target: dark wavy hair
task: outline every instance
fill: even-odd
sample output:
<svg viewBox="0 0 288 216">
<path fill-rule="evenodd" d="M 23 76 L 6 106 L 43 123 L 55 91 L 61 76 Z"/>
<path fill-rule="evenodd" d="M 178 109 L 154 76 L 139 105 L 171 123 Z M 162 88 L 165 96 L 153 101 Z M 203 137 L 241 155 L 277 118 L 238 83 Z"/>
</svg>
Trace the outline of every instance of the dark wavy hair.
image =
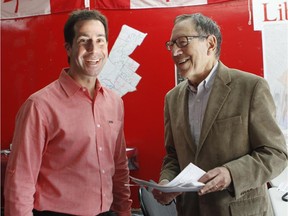
<svg viewBox="0 0 288 216">
<path fill-rule="evenodd" d="M 77 11 L 73 11 L 70 15 L 64 26 L 64 36 L 65 42 L 70 43 L 68 44 L 72 45 L 74 37 L 75 37 L 74 27 L 75 25 L 78 21 L 89 20 L 96 20 L 100 21 L 103 25 L 105 30 L 106 39 L 108 42 L 108 22 L 106 17 L 100 12 L 96 10 L 75 10 Z"/>
</svg>

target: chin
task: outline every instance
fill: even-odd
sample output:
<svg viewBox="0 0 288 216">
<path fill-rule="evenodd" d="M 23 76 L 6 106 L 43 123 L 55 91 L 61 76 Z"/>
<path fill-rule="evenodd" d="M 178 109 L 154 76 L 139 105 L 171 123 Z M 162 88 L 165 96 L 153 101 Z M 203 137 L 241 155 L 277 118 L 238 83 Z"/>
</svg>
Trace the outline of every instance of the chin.
<svg viewBox="0 0 288 216">
<path fill-rule="evenodd" d="M 179 71 L 180 76 L 184 78 L 187 78 L 188 74 L 188 71 Z"/>
</svg>

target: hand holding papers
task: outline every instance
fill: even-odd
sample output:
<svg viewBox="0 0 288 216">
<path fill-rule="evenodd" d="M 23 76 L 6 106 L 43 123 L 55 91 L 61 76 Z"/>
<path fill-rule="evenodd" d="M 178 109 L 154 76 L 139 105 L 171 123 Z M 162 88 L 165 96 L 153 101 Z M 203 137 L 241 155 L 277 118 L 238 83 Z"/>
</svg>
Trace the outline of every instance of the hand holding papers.
<svg viewBox="0 0 288 216">
<path fill-rule="evenodd" d="M 163 192 L 190 192 L 197 191 L 203 187 L 205 183 L 198 182 L 198 180 L 205 172 L 203 170 L 191 163 L 190 164 L 186 166 L 180 174 L 175 177 L 172 181 L 165 185 L 160 185 L 154 182 L 151 182 L 135 178 L 130 176 L 131 180 L 139 185 L 146 186 L 156 189 Z"/>
</svg>

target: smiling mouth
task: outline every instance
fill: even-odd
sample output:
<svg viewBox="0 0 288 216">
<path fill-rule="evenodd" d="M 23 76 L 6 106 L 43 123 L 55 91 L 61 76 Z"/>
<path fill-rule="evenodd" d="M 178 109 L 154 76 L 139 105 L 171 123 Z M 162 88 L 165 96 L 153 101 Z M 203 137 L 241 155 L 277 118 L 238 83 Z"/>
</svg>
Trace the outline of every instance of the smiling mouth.
<svg viewBox="0 0 288 216">
<path fill-rule="evenodd" d="M 87 62 L 87 63 L 91 65 L 97 65 L 100 61 L 100 59 L 90 59 L 85 61 Z"/>
<path fill-rule="evenodd" d="M 178 65 L 180 65 L 185 63 L 190 59 L 188 58 L 184 59 L 178 61 Z"/>
</svg>

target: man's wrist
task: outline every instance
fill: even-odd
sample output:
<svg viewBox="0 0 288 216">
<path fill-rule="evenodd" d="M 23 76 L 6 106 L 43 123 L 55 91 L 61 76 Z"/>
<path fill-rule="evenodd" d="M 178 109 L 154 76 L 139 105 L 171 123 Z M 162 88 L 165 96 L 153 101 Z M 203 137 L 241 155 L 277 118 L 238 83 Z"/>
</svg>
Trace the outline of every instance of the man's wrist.
<svg viewBox="0 0 288 216">
<path fill-rule="evenodd" d="M 165 206 L 168 206 L 172 204 L 172 203 L 176 203 L 176 199 L 174 197 L 174 199 L 169 202 L 170 203 L 165 204 Z"/>
</svg>

